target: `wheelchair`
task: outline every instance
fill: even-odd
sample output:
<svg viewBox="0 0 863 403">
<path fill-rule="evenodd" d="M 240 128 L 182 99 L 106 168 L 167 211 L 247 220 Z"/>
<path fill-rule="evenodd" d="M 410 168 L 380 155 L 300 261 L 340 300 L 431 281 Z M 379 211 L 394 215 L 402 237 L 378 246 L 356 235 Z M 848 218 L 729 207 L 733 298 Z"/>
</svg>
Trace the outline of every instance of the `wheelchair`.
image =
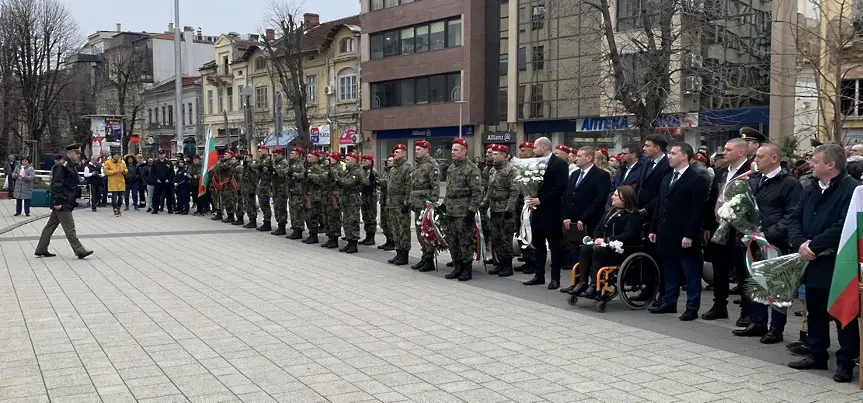
<svg viewBox="0 0 863 403">
<path fill-rule="evenodd" d="M 633 310 L 642 310 L 650 306 L 658 296 L 661 287 L 660 268 L 655 259 L 650 254 L 643 252 L 644 248 L 630 248 L 630 250 L 635 249 L 635 251 L 629 254 L 620 265 L 601 267 L 597 274 L 596 285 L 597 295 L 595 299 L 597 312 L 605 312 L 608 302 L 619 296 L 624 305 Z M 578 262 L 572 268 L 571 284 L 575 284 L 578 279 Z M 568 304 L 575 307 L 578 302 L 579 295 L 568 295 Z"/>
</svg>

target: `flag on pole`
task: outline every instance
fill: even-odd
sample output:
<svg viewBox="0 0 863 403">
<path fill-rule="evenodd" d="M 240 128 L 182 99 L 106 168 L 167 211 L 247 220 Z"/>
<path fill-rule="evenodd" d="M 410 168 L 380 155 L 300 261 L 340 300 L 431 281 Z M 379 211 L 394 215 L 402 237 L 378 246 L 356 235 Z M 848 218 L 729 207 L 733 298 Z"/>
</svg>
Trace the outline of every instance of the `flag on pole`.
<svg viewBox="0 0 863 403">
<path fill-rule="evenodd" d="M 199 184 L 198 191 L 198 196 L 202 196 L 206 193 L 210 179 L 209 172 L 215 165 L 218 160 L 218 157 L 215 146 L 215 140 L 210 129 L 209 128 L 205 145 L 205 150 Z"/>
<path fill-rule="evenodd" d="M 858 186 L 854 192 L 846 216 L 840 240 L 828 301 L 828 310 L 831 316 L 838 319 L 843 328 L 860 313 L 860 297 L 858 285 L 863 253 L 863 216 L 863 186 Z"/>
</svg>

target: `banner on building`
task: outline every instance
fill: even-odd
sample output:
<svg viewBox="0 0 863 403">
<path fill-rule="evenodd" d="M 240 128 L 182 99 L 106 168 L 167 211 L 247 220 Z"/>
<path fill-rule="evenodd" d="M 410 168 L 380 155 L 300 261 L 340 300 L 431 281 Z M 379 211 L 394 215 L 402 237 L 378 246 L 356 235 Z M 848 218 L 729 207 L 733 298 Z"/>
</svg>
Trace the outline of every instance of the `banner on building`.
<svg viewBox="0 0 863 403">
<path fill-rule="evenodd" d="M 339 146 L 353 145 L 361 143 L 361 139 L 359 137 L 356 125 L 348 125 L 340 128 L 339 141 Z"/>
<path fill-rule="evenodd" d="M 123 117 L 114 115 L 98 115 L 89 117 L 91 125 L 90 129 L 91 133 L 91 147 L 93 155 L 109 155 L 113 152 L 122 152 L 123 139 L 124 135 L 123 122 Z"/>
<path fill-rule="evenodd" d="M 331 128 L 329 124 L 322 125 L 316 126 L 311 126 L 309 131 L 312 144 L 320 146 L 329 146 L 331 141 Z"/>
</svg>

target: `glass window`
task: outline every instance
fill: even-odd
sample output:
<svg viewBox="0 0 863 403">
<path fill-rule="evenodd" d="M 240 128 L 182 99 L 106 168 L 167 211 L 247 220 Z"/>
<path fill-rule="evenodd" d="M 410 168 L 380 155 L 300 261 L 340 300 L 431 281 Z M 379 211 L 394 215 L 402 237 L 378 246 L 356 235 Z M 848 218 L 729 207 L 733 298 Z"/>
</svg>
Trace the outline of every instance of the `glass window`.
<svg viewBox="0 0 863 403">
<path fill-rule="evenodd" d="M 430 25 L 430 50 L 439 50 L 445 47 L 446 34 L 445 36 L 445 22 L 441 21 L 439 22 L 435 22 Z"/>
<path fill-rule="evenodd" d="M 339 76 L 339 101 L 351 101 L 357 99 L 357 76 L 354 74 Z"/>
<path fill-rule="evenodd" d="M 227 87 L 226 90 L 227 102 L 227 106 L 228 112 L 232 112 L 233 110 L 233 88 L 231 87 Z"/>
<path fill-rule="evenodd" d="M 209 115 L 214 113 L 213 100 L 213 92 L 212 90 L 208 90 L 207 94 L 208 106 L 208 111 Z M 156 121 L 158 121 L 158 111 L 156 114 Z"/>
<path fill-rule="evenodd" d="M 371 102 L 371 108 L 374 109 L 384 107 L 383 103 L 384 91 L 384 87 L 383 83 L 374 83 L 370 85 L 371 95 L 372 93 Z"/>
<path fill-rule="evenodd" d="M 256 104 L 256 108 L 268 108 L 268 92 L 266 86 L 263 86 L 255 88 Z"/>
<path fill-rule="evenodd" d="M 417 53 L 424 52 L 429 50 L 429 25 L 424 25 L 415 27 L 415 50 Z"/>
<path fill-rule="evenodd" d="M 398 0 L 384 0 L 384 8 L 388 8 L 397 6 L 399 4 Z"/>
<path fill-rule="evenodd" d="M 385 102 L 387 107 L 391 107 L 398 106 L 398 88 L 397 81 L 389 81 L 384 84 Z"/>
<path fill-rule="evenodd" d="M 527 62 L 526 49 L 525 47 L 521 47 L 518 49 L 517 60 L 518 66 L 518 70 L 522 71 L 526 70 L 527 66 Z"/>
<path fill-rule="evenodd" d="M 379 10 L 384 8 L 384 1 L 382 0 L 371 0 L 371 10 L 374 11 Z"/>
<path fill-rule="evenodd" d="M 317 78 L 315 74 L 311 75 L 307 75 L 305 78 L 307 89 L 307 104 L 317 104 L 317 97 L 318 93 L 317 88 Z"/>
<path fill-rule="evenodd" d="M 416 100 L 416 104 L 425 104 L 429 103 L 429 77 L 421 77 L 415 79 L 416 83 L 415 96 Z"/>
<path fill-rule="evenodd" d="M 544 70 L 544 46 L 534 46 L 533 49 L 533 66 L 534 70 Z"/>
<path fill-rule="evenodd" d="M 168 125 L 172 125 L 174 124 L 173 115 L 173 106 L 169 106 L 167 107 L 168 115 Z"/>
<path fill-rule="evenodd" d="M 224 111 L 223 92 L 221 88 L 217 90 L 218 96 L 218 112 L 220 113 Z"/>
<path fill-rule="evenodd" d="M 406 28 L 401 30 L 401 54 L 406 55 L 414 53 L 414 27 Z"/>
<path fill-rule="evenodd" d="M 508 75 L 508 54 L 501 54 L 500 57 L 500 70 L 499 75 L 504 76 Z"/>
<path fill-rule="evenodd" d="M 414 104 L 415 83 L 414 79 L 404 79 L 400 80 L 399 87 L 399 95 L 400 105 L 405 106 L 409 106 Z"/>
<path fill-rule="evenodd" d="M 454 47 L 461 46 L 462 32 L 461 19 L 454 20 L 447 21 L 447 47 Z"/>
<path fill-rule="evenodd" d="M 508 99 L 507 88 L 500 88 L 498 96 L 498 110 L 499 118 L 500 122 L 508 122 Z"/>
<path fill-rule="evenodd" d="M 446 95 L 449 102 L 459 101 L 463 101 L 462 96 L 463 92 L 461 87 L 460 89 L 461 81 L 461 73 L 451 73 L 446 75 Z M 458 86 L 460 90 L 455 91 Z"/>
<path fill-rule="evenodd" d="M 446 75 L 436 75 L 429 77 L 429 103 L 442 103 L 446 101 L 448 97 L 446 90 Z"/>
<path fill-rule="evenodd" d="M 384 57 L 389 57 L 399 55 L 399 42 L 398 31 L 388 31 L 383 34 L 384 48 Z"/>
<path fill-rule="evenodd" d="M 383 35 L 379 34 L 374 34 L 376 35 L 371 35 L 370 41 L 371 53 L 371 59 L 375 60 L 380 59 L 384 57 L 384 39 Z"/>
</svg>

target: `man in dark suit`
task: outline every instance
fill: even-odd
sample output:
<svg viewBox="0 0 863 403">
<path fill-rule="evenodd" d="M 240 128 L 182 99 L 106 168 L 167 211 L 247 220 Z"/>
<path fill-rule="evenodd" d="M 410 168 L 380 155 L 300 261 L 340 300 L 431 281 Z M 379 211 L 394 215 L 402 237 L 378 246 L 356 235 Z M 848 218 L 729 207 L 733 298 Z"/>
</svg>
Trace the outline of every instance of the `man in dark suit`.
<svg viewBox="0 0 863 403">
<path fill-rule="evenodd" d="M 563 222 L 562 205 L 562 197 L 567 185 L 568 171 L 568 163 L 564 160 L 552 155 L 552 143 L 547 137 L 540 137 L 534 143 L 534 153 L 536 157 L 547 157 L 548 161 L 537 197 L 525 199 L 525 203 L 533 207 L 531 222 L 532 244 L 535 248 L 536 272 L 532 279 L 523 283 L 528 286 L 545 284 L 545 265 L 547 252 L 546 240 L 551 251 L 551 264 L 552 280 L 549 284 L 548 289 L 555 289 L 559 287 L 559 275 L 561 267 L 561 258 L 560 251 L 562 235 L 561 223 Z"/>
<path fill-rule="evenodd" d="M 723 244 L 714 243 L 710 245 L 711 257 L 714 273 L 714 306 L 701 317 L 705 320 L 728 319 L 727 305 L 729 294 L 730 284 L 730 274 L 735 273 L 739 284 L 748 276 L 748 270 L 745 263 L 745 248 L 740 240 L 742 235 L 733 229 Z M 705 211 L 704 234 L 705 241 L 709 241 L 711 234 L 718 227 L 717 211 L 723 205 L 722 194 L 727 184 L 734 180 L 747 180 L 746 175 L 750 172 L 751 160 L 747 158 L 749 146 L 747 142 L 739 137 L 728 141 L 724 147 L 724 160 L 727 166 L 716 172 L 708 200 L 708 207 Z M 736 326 L 745 328 L 750 324 L 748 306 L 749 300 L 744 295 L 741 299 L 741 314 Z"/>
<path fill-rule="evenodd" d="M 826 369 L 829 356 L 827 349 L 830 344 L 830 315 L 828 311 L 828 302 L 836 258 L 842 231 L 853 193 L 862 183 L 846 174 L 846 159 L 843 147 L 833 143 L 817 146 L 810 161 L 813 177 L 811 184 L 806 185 L 788 223 L 788 232 L 792 250 L 797 251 L 808 263 L 803 280 L 806 292 L 806 307 L 808 311 L 808 332 L 806 341 L 809 347 L 809 354 L 800 361 L 788 363 L 790 367 L 796 369 Z M 856 318 L 838 331 L 839 349 L 836 353 L 837 369 L 833 379 L 837 382 L 850 382 L 855 364 L 854 360 L 859 356 L 859 336 L 858 319 Z"/>
<path fill-rule="evenodd" d="M 621 159 L 621 165 L 616 174 L 610 190 L 610 195 L 614 192 L 616 188 L 622 185 L 632 186 L 637 192 L 639 187 L 639 181 L 642 171 L 646 164 L 640 155 L 641 153 L 639 147 L 635 144 L 628 144 L 623 147 L 619 155 Z"/>
<path fill-rule="evenodd" d="M 651 309 L 650 313 L 677 313 L 677 304 L 682 283 L 680 276 L 681 272 L 685 276 L 687 291 L 686 311 L 679 318 L 684 321 L 696 320 L 700 304 L 703 262 L 701 256 L 701 230 L 703 219 L 703 211 L 707 194 L 707 183 L 694 169 L 690 169 L 689 164 L 694 155 L 692 147 L 684 142 L 673 146 L 668 157 L 668 162 L 673 171 L 662 180 L 654 214 L 650 226 L 649 240 L 656 244 L 665 286 L 664 299 L 659 306 Z"/>
<path fill-rule="evenodd" d="M 664 135 L 660 134 L 651 134 L 645 141 L 643 148 L 645 164 L 639 176 L 637 190 L 638 207 L 648 223 L 654 212 L 661 185 L 665 176 L 671 172 L 666 154 L 667 141 Z"/>
<path fill-rule="evenodd" d="M 604 208 L 610 193 L 611 179 L 608 172 L 594 166 L 595 156 L 595 151 L 592 147 L 586 146 L 578 150 L 575 164 L 578 168 L 570 177 L 564 197 L 564 216 L 563 225 L 566 231 L 576 231 L 587 235 L 591 235 L 604 214 Z M 583 244 L 580 239 L 574 242 L 570 241 L 570 262 L 579 262 L 580 248 Z M 559 272 L 552 271 L 552 283 L 559 282 Z"/>
</svg>

